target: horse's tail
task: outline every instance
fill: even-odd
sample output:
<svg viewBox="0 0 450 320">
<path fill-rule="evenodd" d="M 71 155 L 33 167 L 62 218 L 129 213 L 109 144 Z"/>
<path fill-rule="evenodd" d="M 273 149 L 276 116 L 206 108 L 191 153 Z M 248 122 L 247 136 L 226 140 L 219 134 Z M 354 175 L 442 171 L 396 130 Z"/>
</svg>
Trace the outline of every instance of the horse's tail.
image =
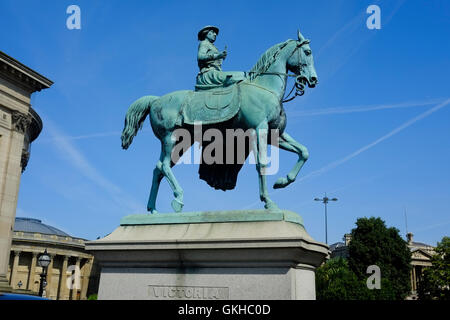
<svg viewBox="0 0 450 320">
<path fill-rule="evenodd" d="M 144 96 L 135 101 L 129 108 L 126 115 L 124 128 L 121 136 L 122 144 L 122 149 L 127 149 L 132 142 L 137 133 L 141 128 L 143 122 L 149 113 L 152 102 L 160 98 L 156 96 Z"/>
</svg>

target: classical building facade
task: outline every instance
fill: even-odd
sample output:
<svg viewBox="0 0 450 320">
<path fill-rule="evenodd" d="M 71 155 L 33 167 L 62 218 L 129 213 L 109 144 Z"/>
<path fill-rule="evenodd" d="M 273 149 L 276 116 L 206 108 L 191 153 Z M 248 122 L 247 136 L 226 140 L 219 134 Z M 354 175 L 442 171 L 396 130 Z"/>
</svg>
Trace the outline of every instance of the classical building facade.
<svg viewBox="0 0 450 320">
<path fill-rule="evenodd" d="M 38 294 L 42 269 L 37 263 L 38 256 L 46 250 L 51 259 L 47 272 L 47 284 L 45 292 L 45 297 L 55 300 L 84 300 L 92 293 L 96 293 L 96 284 L 98 280 L 95 275 L 95 267 L 93 270 L 93 256 L 85 251 L 84 245 L 85 239 L 76 238 L 56 228 L 43 223 L 37 219 L 16 217 L 15 222 L 7 277 L 10 285 L 15 292 L 21 292 L 29 294 Z"/>
<path fill-rule="evenodd" d="M 411 282 L 411 295 L 406 299 L 417 299 L 417 293 L 418 285 L 421 280 L 424 268 L 432 266 L 431 257 L 435 254 L 434 247 L 430 245 L 419 242 L 413 242 L 413 233 L 407 233 L 407 244 L 411 252 L 411 270 L 410 274 Z M 331 252 L 330 257 L 333 258 L 337 257 L 348 258 L 349 256 L 348 246 L 351 240 L 351 234 L 345 234 L 343 238 L 343 242 L 338 242 L 330 245 L 330 250 Z"/>
<path fill-rule="evenodd" d="M 408 247 L 410 248 L 411 252 L 411 267 L 412 265 L 411 274 L 411 291 L 410 299 L 417 299 L 418 297 L 417 293 L 418 285 L 422 278 L 424 268 L 432 266 L 431 257 L 435 254 L 434 247 L 430 245 L 418 242 L 413 242 L 413 233 L 408 233 L 407 236 Z"/>
<path fill-rule="evenodd" d="M 42 128 L 42 122 L 38 115 L 31 107 L 30 101 L 32 93 L 48 88 L 54 83 L 13 58 L 0 51 L 0 291 L 11 291 L 6 274 L 7 274 L 16 209 L 21 175 L 27 165 L 30 155 L 30 146 L 32 141 L 37 138 Z"/>
</svg>

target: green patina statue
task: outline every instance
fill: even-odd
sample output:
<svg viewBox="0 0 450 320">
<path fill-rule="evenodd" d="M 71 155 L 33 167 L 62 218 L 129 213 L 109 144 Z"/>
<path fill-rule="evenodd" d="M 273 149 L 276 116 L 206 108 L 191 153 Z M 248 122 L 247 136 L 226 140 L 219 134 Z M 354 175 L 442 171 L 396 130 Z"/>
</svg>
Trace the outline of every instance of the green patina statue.
<svg viewBox="0 0 450 320">
<path fill-rule="evenodd" d="M 206 26 L 199 31 L 198 36 L 199 43 L 197 59 L 200 71 L 196 80 L 196 90 L 205 90 L 218 87 L 227 86 L 245 79 L 245 72 L 223 72 L 221 67 L 222 61 L 226 58 L 227 54 L 226 50 L 221 52 L 215 47 L 214 43 L 219 32 L 219 28 L 212 26 Z"/>
<path fill-rule="evenodd" d="M 246 160 L 251 149 L 254 153 L 258 175 L 260 200 L 264 202 L 266 209 L 279 209 L 268 195 L 265 170 L 267 166 L 267 145 L 271 144 L 298 155 L 298 160 L 287 176 L 278 178 L 273 188 L 283 188 L 295 181 L 298 174 L 308 157 L 307 149 L 295 140 L 285 131 L 286 123 L 286 115 L 283 108 L 283 103 L 292 99 L 285 99 L 284 95 L 288 76 L 295 76 L 295 96 L 303 94 L 305 86 L 314 87 L 318 81 L 308 40 L 298 31 L 297 40 L 288 40 L 273 46 L 267 50 L 249 72 L 222 72 L 221 67 L 222 61 L 227 55 L 226 50 L 220 52 L 213 44 L 219 31 L 217 27 L 207 26 L 198 33 L 199 42 L 198 61 L 200 72 L 197 76 L 196 91 L 186 90 L 172 92 L 161 97 L 153 96 L 145 96 L 135 101 L 128 109 L 121 139 L 123 148 L 127 150 L 148 114 L 154 134 L 161 142 L 161 154 L 153 173 L 153 179 L 147 209 L 152 213 L 156 212 L 156 199 L 162 177 L 167 178 L 175 198 L 172 202 L 172 208 L 179 213 L 183 206 L 183 191 L 173 173 L 172 168 L 191 145 L 197 140 L 203 147 L 202 158 L 212 141 L 202 141 L 203 135 L 194 133 L 200 123 L 202 133 L 212 129 L 220 133 L 233 129 L 250 131 L 249 148 L 244 148 L 243 156 Z M 235 187 L 238 174 L 243 164 L 242 162 L 231 163 L 211 162 L 200 162 L 199 176 L 215 189 L 230 190 Z M 193 139 L 182 149 L 177 148 L 177 131 L 181 129 L 187 131 Z M 227 143 L 223 143 L 223 153 L 236 151 L 227 149 Z M 275 130 L 277 134 L 266 134 Z"/>
</svg>

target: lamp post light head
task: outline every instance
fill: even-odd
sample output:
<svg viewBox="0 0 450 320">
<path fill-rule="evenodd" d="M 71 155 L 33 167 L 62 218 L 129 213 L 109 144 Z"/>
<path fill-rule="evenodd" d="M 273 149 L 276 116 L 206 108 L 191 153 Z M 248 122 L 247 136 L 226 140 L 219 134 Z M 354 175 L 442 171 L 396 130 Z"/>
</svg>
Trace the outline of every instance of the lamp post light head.
<svg viewBox="0 0 450 320">
<path fill-rule="evenodd" d="M 314 198 L 314 201 L 320 201 L 324 204 L 325 210 L 325 240 L 326 244 L 328 244 L 328 240 L 327 221 L 327 205 L 329 201 L 336 201 L 339 199 L 335 198 L 328 198 L 326 194 L 326 192 L 324 197 L 320 199 L 321 198 Z"/>
<path fill-rule="evenodd" d="M 40 267 L 47 268 L 51 261 L 51 259 L 49 255 L 47 253 L 47 249 L 45 249 L 44 253 L 39 256 L 38 260 L 38 264 Z"/>
</svg>

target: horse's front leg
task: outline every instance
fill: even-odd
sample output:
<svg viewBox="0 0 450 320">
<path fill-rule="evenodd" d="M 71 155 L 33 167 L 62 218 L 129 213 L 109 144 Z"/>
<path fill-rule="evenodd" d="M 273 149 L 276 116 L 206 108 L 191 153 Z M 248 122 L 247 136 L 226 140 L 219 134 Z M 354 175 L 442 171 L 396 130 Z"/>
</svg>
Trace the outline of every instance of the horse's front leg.
<svg viewBox="0 0 450 320">
<path fill-rule="evenodd" d="M 257 126 L 255 134 L 257 136 L 252 138 L 253 145 L 253 149 L 255 153 L 256 165 L 257 173 L 258 171 L 260 197 L 261 201 L 265 202 L 265 209 L 278 209 L 278 207 L 269 197 L 267 188 L 266 175 L 266 169 L 268 164 L 267 153 L 268 130 L 268 126 L 267 121 Z"/>
<path fill-rule="evenodd" d="M 289 135 L 285 131 L 278 139 L 279 148 L 298 154 L 299 158 L 293 169 L 288 173 L 286 177 L 281 177 L 277 180 L 273 186 L 274 189 L 283 188 L 294 182 L 299 172 L 308 158 L 309 154 L 307 148 L 299 143 L 295 140 Z"/>
</svg>

